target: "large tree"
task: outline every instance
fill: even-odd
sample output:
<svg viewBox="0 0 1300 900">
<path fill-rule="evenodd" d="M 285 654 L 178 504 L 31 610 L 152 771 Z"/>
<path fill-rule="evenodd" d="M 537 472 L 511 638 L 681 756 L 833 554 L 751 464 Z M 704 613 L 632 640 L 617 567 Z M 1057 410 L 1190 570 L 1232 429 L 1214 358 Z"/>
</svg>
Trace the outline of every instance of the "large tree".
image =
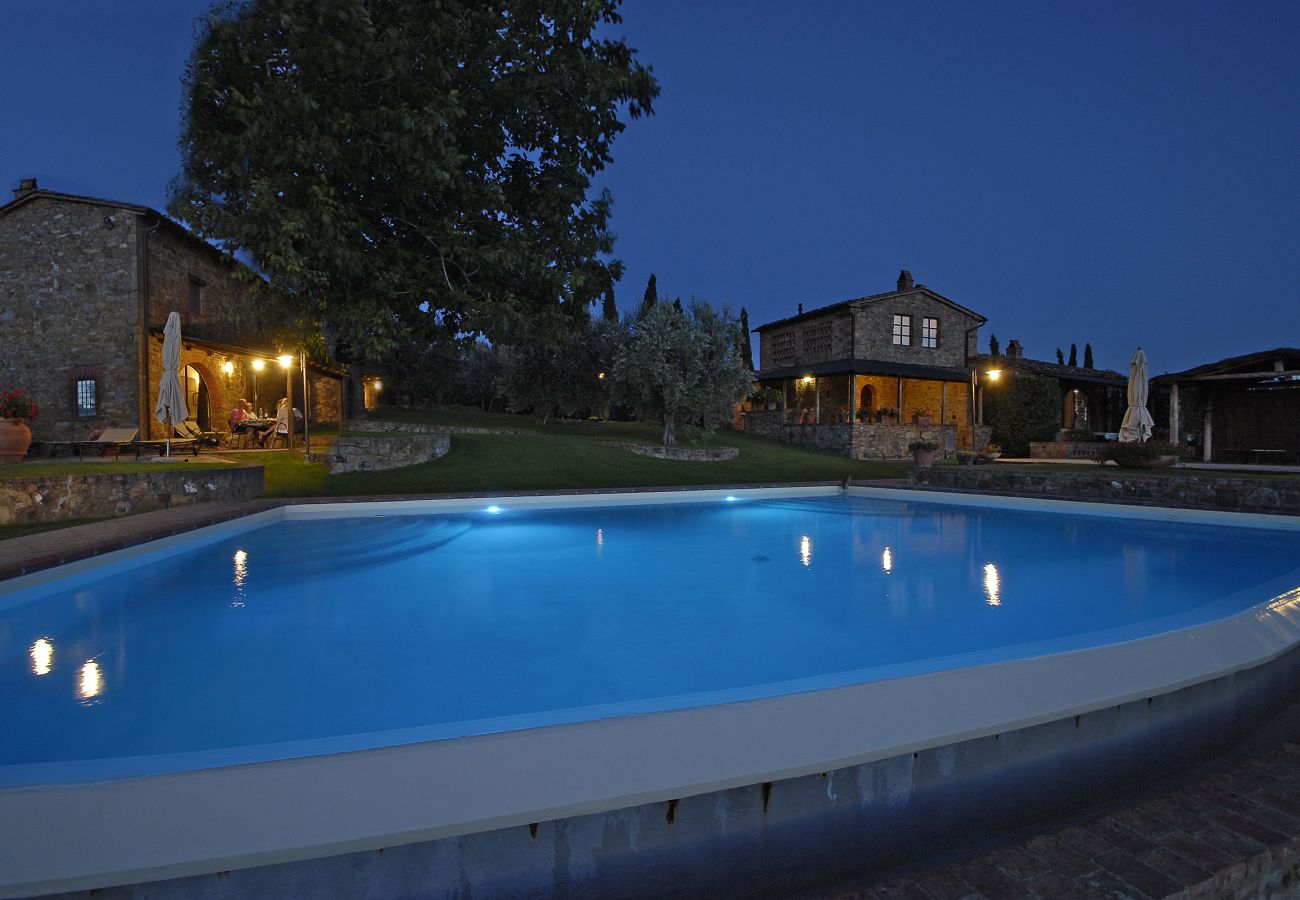
<svg viewBox="0 0 1300 900">
<path fill-rule="evenodd" d="M 753 374 L 742 358 L 739 322 L 725 309 L 716 310 L 703 301 L 693 301 L 685 311 L 665 302 L 654 303 L 629 325 L 631 329 L 617 355 L 612 374 L 618 396 L 637 409 L 642 418 L 660 418 L 663 423 L 663 442 L 666 447 L 675 446 L 676 425 L 680 422 L 711 428 L 730 420 L 735 405 L 751 387 Z"/>
<path fill-rule="evenodd" d="M 597 36 L 601 24 L 619 23 L 618 0 L 441 0 L 250 0 L 219 5 L 204 25 L 186 72 L 181 174 L 171 183 L 169 211 L 231 251 L 244 251 L 281 297 L 322 321 L 328 338 L 342 342 L 360 359 L 383 358 L 405 337 L 425 331 L 496 336 L 519 332 L 538 312 L 569 304 L 587 309 L 621 274 L 621 264 L 601 258 L 611 250 L 608 194 L 589 196 L 592 177 L 610 161 L 611 142 L 624 127 L 619 114 L 648 115 L 659 86 L 624 43 Z"/>
</svg>

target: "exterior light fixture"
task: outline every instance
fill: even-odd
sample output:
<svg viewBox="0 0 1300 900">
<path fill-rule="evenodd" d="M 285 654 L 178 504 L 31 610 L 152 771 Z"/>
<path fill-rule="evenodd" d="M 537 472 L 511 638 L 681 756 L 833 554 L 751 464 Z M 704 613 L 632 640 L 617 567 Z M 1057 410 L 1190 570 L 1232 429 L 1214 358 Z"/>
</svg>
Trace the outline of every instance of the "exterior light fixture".
<svg viewBox="0 0 1300 900">
<path fill-rule="evenodd" d="M 287 369 L 293 364 L 293 356 L 287 354 L 283 354 L 276 357 L 282 367 Z"/>
<path fill-rule="evenodd" d="M 378 380 L 373 381 L 373 386 L 375 391 L 381 391 L 383 387 L 382 381 Z"/>
<path fill-rule="evenodd" d="M 605 372 L 599 372 L 597 378 L 600 380 L 604 380 L 606 376 Z"/>
<path fill-rule="evenodd" d="M 265 361 L 259 358 L 254 358 L 251 363 L 252 369 L 257 372 L 259 372 L 263 370 L 265 366 Z"/>
<path fill-rule="evenodd" d="M 227 360 L 222 364 L 221 369 L 223 373 L 228 376 L 234 373 L 234 365 L 232 361 Z"/>
<path fill-rule="evenodd" d="M 1001 373 L 1001 369 L 991 369 L 986 373 L 989 380 L 992 381 L 996 381 L 1000 379 Z"/>
</svg>

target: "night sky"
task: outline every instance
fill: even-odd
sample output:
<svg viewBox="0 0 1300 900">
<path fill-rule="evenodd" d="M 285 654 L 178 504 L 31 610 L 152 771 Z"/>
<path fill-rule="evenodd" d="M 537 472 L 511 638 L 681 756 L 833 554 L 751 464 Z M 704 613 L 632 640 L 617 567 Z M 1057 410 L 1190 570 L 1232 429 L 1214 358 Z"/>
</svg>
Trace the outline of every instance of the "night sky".
<svg viewBox="0 0 1300 900">
<path fill-rule="evenodd" d="M 1245 4 L 1077 2 L 821 3 L 630 0 L 619 32 L 654 69 L 663 86 L 655 116 L 633 122 L 614 146 L 615 164 L 599 179 L 615 196 L 616 255 L 628 269 L 616 292 L 622 311 L 639 303 L 649 273 L 656 273 L 661 293 L 747 307 L 753 325 L 835 301 L 891 289 L 901 267 L 941 293 L 989 317 L 981 338 L 1020 339 L 1028 356 L 1052 360 L 1056 348 L 1091 341 L 1099 365 L 1124 370 L 1136 344 L 1146 348 L 1153 374 L 1281 345 L 1300 346 L 1300 5 L 1291 0 Z M 161 206 L 177 163 L 180 78 L 204 0 L 25 0 L 4 4 L 0 28 L 0 176 L 6 189 L 33 175 L 47 188 Z"/>
</svg>

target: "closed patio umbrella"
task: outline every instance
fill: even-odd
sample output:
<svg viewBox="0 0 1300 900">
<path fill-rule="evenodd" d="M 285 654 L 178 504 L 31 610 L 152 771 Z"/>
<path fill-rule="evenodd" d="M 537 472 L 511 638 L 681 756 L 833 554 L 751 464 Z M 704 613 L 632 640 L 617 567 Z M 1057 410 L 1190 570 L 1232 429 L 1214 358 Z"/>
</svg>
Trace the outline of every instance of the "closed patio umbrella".
<svg viewBox="0 0 1300 900">
<path fill-rule="evenodd" d="M 179 314 L 172 310 L 169 314 L 164 330 L 164 340 L 162 353 L 163 369 L 160 379 L 158 398 L 154 413 L 157 420 L 167 425 L 167 442 L 166 455 L 170 457 L 170 440 L 174 425 L 189 416 L 179 378 L 181 347 L 181 324 Z"/>
<path fill-rule="evenodd" d="M 1144 351 L 1139 347 L 1131 361 L 1127 391 L 1128 407 L 1124 416 L 1119 434 L 1119 441 L 1143 443 L 1152 435 L 1153 420 L 1146 406 L 1148 394 L 1148 368 Z"/>
</svg>

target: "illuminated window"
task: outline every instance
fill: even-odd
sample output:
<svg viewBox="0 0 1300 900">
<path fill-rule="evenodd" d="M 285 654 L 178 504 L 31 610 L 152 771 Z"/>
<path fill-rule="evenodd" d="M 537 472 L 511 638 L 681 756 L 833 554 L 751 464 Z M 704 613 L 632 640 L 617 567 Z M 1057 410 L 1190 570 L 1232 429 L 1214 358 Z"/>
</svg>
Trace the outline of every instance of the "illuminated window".
<svg viewBox="0 0 1300 900">
<path fill-rule="evenodd" d="M 922 348 L 938 348 L 939 344 L 939 320 L 936 318 L 924 317 L 922 321 L 921 344 Z"/>
<path fill-rule="evenodd" d="M 897 346 L 910 346 L 911 342 L 911 315 L 894 314 L 893 319 L 893 324 L 892 343 Z"/>
<path fill-rule="evenodd" d="M 97 416 L 97 380 L 93 378 L 80 378 L 75 381 L 75 397 L 76 413 L 78 418 L 91 418 Z"/>
</svg>

